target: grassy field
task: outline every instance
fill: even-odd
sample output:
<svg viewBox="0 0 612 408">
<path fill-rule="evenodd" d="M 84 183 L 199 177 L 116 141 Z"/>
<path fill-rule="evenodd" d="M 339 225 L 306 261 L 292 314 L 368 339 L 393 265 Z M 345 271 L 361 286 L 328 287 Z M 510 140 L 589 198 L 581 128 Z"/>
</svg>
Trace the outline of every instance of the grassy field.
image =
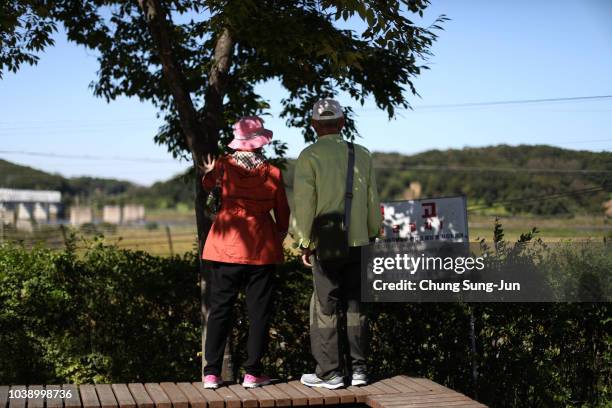
<svg viewBox="0 0 612 408">
<path fill-rule="evenodd" d="M 505 238 L 511 241 L 518 239 L 521 234 L 529 231 L 535 226 L 539 232 L 538 236 L 549 243 L 563 240 L 601 240 L 605 237 L 610 238 L 612 233 L 612 220 L 607 220 L 602 216 L 579 216 L 570 218 L 558 217 L 512 216 L 504 216 L 499 218 L 504 230 Z M 488 241 L 492 240 L 495 216 L 471 215 L 468 218 L 470 241 L 476 241 L 483 237 Z"/>
<path fill-rule="evenodd" d="M 91 239 L 102 234 L 106 242 L 115 244 L 121 248 L 146 251 L 158 255 L 182 254 L 196 248 L 196 233 L 194 217 L 191 211 L 186 210 L 178 211 L 159 210 L 147 213 L 147 221 L 146 225 L 122 226 L 86 226 L 79 229 L 68 227 L 62 232 L 58 226 L 44 226 L 30 233 L 18 231 L 5 230 L 0 237 L 0 241 L 22 242 L 26 246 L 40 245 L 52 247 L 60 247 L 64 245 L 64 233 L 69 237 L 71 233 Z M 607 220 L 602 217 L 581 216 L 569 218 L 553 217 L 506 216 L 500 217 L 506 240 L 513 241 L 536 226 L 539 232 L 538 237 L 547 242 L 554 242 L 570 240 L 576 241 L 612 239 L 612 220 Z M 470 215 L 468 220 L 470 240 L 476 242 L 483 238 L 490 242 L 493 237 L 494 216 L 484 215 Z M 290 248 L 293 242 L 289 236 L 284 244 Z"/>
<path fill-rule="evenodd" d="M 118 240 L 117 245 L 121 248 L 126 248 L 146 251 L 158 255 L 181 254 L 193 250 L 197 248 L 196 237 L 196 231 L 195 226 L 184 226 L 158 227 L 157 229 L 149 230 L 138 228 L 123 227 L 117 230 L 117 233 L 106 238 L 113 240 Z"/>
<path fill-rule="evenodd" d="M 511 241 L 518 239 L 521 234 L 530 231 L 534 226 L 540 231 L 538 236 L 548 242 L 555 242 L 565 240 L 591 240 L 600 241 L 605 237 L 612 237 L 612 221 L 606 222 L 603 217 L 589 217 L 585 216 L 570 218 L 515 217 L 500 217 L 504 230 L 505 238 Z M 192 214 L 180 214 L 180 217 L 172 218 L 170 212 L 161 212 L 154 216 L 148 216 L 149 222 L 154 222 L 158 224 L 158 228 L 153 230 L 144 230 L 140 228 L 120 227 L 109 239 L 117 239 L 120 235 L 123 239 L 117 242 L 120 247 L 145 250 L 157 254 L 170 254 L 170 247 L 164 222 L 180 222 L 180 225 L 174 225 L 169 227 L 172 239 L 173 253 L 182 253 L 195 248 L 195 225 Z M 487 216 L 475 215 L 468 217 L 470 240 L 476 242 L 483 238 L 492 242 L 495 216 Z M 285 246 L 290 247 L 292 243 L 291 237 L 286 239 Z M 189 225 L 190 220 L 193 224 Z"/>
</svg>

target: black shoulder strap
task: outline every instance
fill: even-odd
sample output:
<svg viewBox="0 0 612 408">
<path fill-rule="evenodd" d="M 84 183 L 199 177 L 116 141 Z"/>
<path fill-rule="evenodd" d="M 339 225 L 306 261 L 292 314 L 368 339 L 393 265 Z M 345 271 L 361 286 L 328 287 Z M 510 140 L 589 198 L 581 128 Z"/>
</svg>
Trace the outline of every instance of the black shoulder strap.
<svg viewBox="0 0 612 408">
<path fill-rule="evenodd" d="M 348 162 L 346 183 L 345 198 L 345 206 L 344 217 L 345 233 L 348 235 L 350 223 L 353 192 L 354 167 L 355 159 L 355 153 L 354 144 L 351 142 L 347 142 L 348 146 Z"/>
</svg>

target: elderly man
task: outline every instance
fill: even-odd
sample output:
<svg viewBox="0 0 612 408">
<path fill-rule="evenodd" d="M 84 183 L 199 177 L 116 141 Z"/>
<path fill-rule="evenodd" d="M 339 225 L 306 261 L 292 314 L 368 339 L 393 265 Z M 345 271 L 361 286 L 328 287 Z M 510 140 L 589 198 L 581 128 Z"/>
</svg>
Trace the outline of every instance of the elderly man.
<svg viewBox="0 0 612 408">
<path fill-rule="evenodd" d="M 296 163 L 294 186 L 294 228 L 302 254 L 303 263 L 312 268 L 314 288 L 310 309 L 311 350 L 317 364 L 315 373 L 302 375 L 301 382 L 307 386 L 333 389 L 345 386 L 343 375 L 350 376 L 350 385 L 367 385 L 366 364 L 365 366 L 367 325 L 360 302 L 360 279 L 361 247 L 370 243 L 378 234 L 381 223 L 380 207 L 371 155 L 367 149 L 359 145 L 345 142 L 340 134 L 345 122 L 342 108 L 338 102 L 332 99 L 322 99 L 313 106 L 312 125 L 318 136 L 318 141 L 302 151 Z M 345 238 L 345 249 L 334 247 Z M 340 224 L 341 233 L 334 233 L 334 224 Z M 342 350 L 340 344 L 347 344 L 349 350 Z"/>
</svg>

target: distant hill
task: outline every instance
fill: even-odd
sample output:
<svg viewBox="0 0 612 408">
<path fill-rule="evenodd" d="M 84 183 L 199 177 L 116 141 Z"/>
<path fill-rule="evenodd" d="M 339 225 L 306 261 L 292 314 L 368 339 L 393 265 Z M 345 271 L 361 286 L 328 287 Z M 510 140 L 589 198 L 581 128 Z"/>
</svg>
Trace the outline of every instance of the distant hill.
<svg viewBox="0 0 612 408">
<path fill-rule="evenodd" d="M 193 190 L 191 182 L 186 181 L 184 175 L 178 175 L 166 181 L 156 183 L 149 187 L 144 187 L 128 181 L 90 177 L 79 177 L 67 178 L 57 174 L 48 173 L 26 166 L 16 164 L 0 159 L 0 187 L 23 189 L 46 190 L 57 190 L 61 192 L 64 204 L 71 204 L 77 200 L 81 202 L 97 205 L 123 203 L 121 202 L 141 203 L 150 208 L 164 208 L 173 207 L 180 203 L 186 203 L 191 206 L 193 202 Z"/>
<path fill-rule="evenodd" d="M 23 189 L 46 190 L 56 190 L 62 192 L 62 202 L 68 206 L 78 200 L 85 203 L 101 204 L 111 202 L 119 197 L 132 194 L 142 188 L 132 182 L 90 177 L 81 177 L 67 178 L 57 174 L 51 174 L 26 166 L 19 165 L 0 159 L 0 187 Z"/>
<path fill-rule="evenodd" d="M 422 197 L 466 194 L 470 206 L 482 212 L 509 213 L 526 213 L 542 215 L 602 214 L 602 203 L 612 198 L 612 153 L 568 150 L 549 146 L 498 146 L 442 150 L 433 150 L 413 155 L 394 153 L 374 153 L 379 192 L 383 200 L 408 198 L 415 192 L 408 189 L 409 184 L 418 185 Z M 149 208 L 172 208 L 180 205 L 193 206 L 193 183 L 188 175 L 178 175 L 166 181 L 156 183 L 150 187 L 144 187 L 125 181 L 86 177 L 68 178 L 0 160 L 0 187 L 61 190 L 68 205 L 76 199 L 101 205 L 107 203 L 135 202 L 144 204 Z M 288 160 L 284 175 L 291 196 L 294 160 Z"/>
<path fill-rule="evenodd" d="M 525 213 L 545 215 L 586 213 L 601 214 L 603 202 L 612 198 L 612 152 L 601 153 L 570 150 L 547 146 L 516 146 L 501 145 L 490 147 L 455 149 L 441 151 L 435 150 L 409 156 L 398 154 L 374 154 L 378 169 L 379 190 L 382 196 L 389 199 L 402 197 L 409 181 L 417 181 L 421 184 L 423 196 L 430 197 L 444 195 L 466 194 L 471 207 L 493 206 L 496 212 Z M 599 186 L 604 191 L 595 191 Z"/>
<path fill-rule="evenodd" d="M 195 193 L 195 189 L 193 179 L 193 171 L 188 171 L 183 174 L 177 175 L 168 180 L 161 182 L 157 182 L 147 188 L 143 187 L 133 190 L 125 194 L 122 198 L 125 201 L 141 203 L 150 208 L 173 208 L 180 204 L 193 208 Z"/>
<path fill-rule="evenodd" d="M 67 179 L 59 175 L 51 174 L 29 167 L 15 164 L 5 160 L 0 159 L 0 186 L 7 188 L 32 189 L 37 190 L 45 189 L 48 190 L 57 190 L 64 191 L 67 187 Z"/>
<path fill-rule="evenodd" d="M 612 198 L 612 152 L 601 152 L 577 151 L 548 146 L 517 146 L 500 145 L 487 147 L 440 150 L 432 150 L 413 155 L 405 155 L 398 153 L 374 153 L 378 188 L 382 200 L 389 200 L 411 198 L 410 183 L 418 184 L 421 197 L 432 197 L 454 195 L 467 195 L 469 208 L 477 208 L 479 212 L 546 215 L 593 214 L 603 214 L 602 204 Z M 285 172 L 285 181 L 291 183 L 293 179 L 293 164 L 291 160 Z"/>
</svg>

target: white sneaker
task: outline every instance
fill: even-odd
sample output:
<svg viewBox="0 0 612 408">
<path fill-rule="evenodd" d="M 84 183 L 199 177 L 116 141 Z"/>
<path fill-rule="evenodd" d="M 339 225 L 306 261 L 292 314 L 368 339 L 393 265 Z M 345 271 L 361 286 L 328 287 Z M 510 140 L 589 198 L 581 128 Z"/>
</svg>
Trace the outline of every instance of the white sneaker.
<svg viewBox="0 0 612 408">
<path fill-rule="evenodd" d="M 362 370 L 358 370 L 352 373 L 351 385 L 356 386 L 363 386 L 368 384 L 368 380 L 366 372 Z"/>
<path fill-rule="evenodd" d="M 300 381 L 303 384 L 309 387 L 335 389 L 340 388 L 345 386 L 344 381 L 342 377 L 337 374 L 326 380 L 320 378 L 314 373 L 310 374 L 303 374 Z"/>
</svg>

